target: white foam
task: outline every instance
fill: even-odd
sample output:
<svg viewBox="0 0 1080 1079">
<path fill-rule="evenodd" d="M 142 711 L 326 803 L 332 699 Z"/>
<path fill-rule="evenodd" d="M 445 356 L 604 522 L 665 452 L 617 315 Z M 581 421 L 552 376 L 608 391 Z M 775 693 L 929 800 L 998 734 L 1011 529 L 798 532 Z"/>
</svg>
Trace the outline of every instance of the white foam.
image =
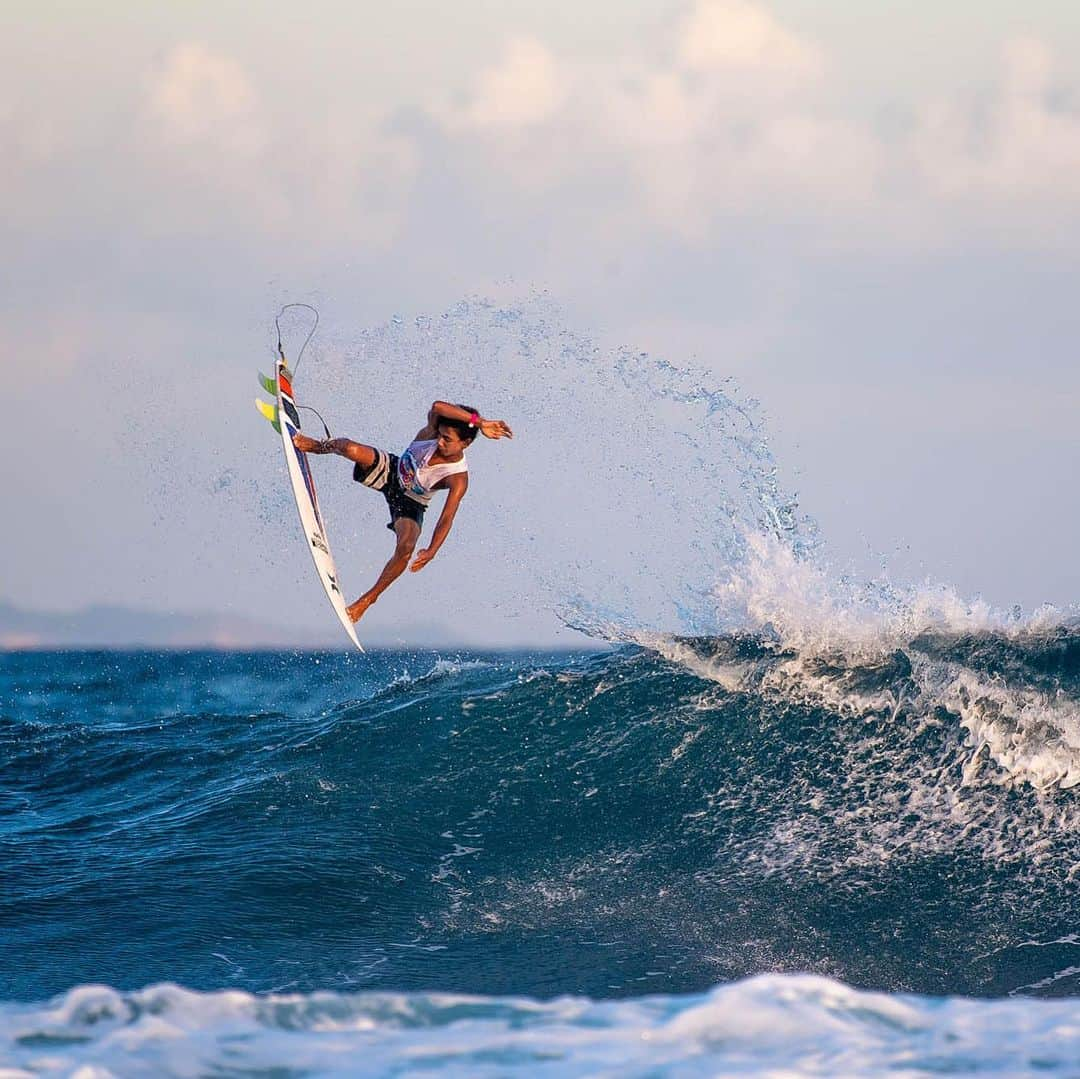
<svg viewBox="0 0 1080 1079">
<path fill-rule="evenodd" d="M 885 578 L 863 582 L 831 570 L 826 563 L 801 556 L 784 539 L 764 532 L 744 532 L 745 560 L 730 568 L 712 590 L 717 606 L 717 627 L 775 633 L 783 645 L 804 653 L 841 651 L 849 655 L 888 651 L 926 631 L 957 634 L 995 632 L 1014 638 L 1047 633 L 1062 625 L 1074 614 L 1046 605 L 1025 618 L 1016 610 L 997 610 L 980 599 L 964 600 L 953 587 L 928 581 L 918 586 L 899 586 Z"/>
<path fill-rule="evenodd" d="M 981 601 L 965 601 L 950 587 L 928 584 L 903 590 L 882 581 L 861 584 L 831 575 L 822 564 L 796 555 L 782 539 L 762 533 L 745 534 L 746 559 L 713 590 L 718 607 L 717 622 L 756 635 L 771 652 L 765 661 L 752 663 L 715 655 L 705 656 L 689 642 L 670 635 L 641 631 L 622 635 L 732 693 L 755 692 L 788 702 L 818 705 L 850 718 L 877 716 L 916 724 L 940 706 L 957 715 L 968 736 L 968 760 L 963 779 L 1027 784 L 1039 790 L 1067 789 L 1080 784 L 1080 704 L 1065 692 L 1007 685 L 951 662 L 920 654 L 910 646 L 922 634 L 953 636 L 984 634 L 1021 644 L 1033 644 L 1072 625 L 1072 615 L 1046 606 L 1027 618 L 994 609 Z M 888 665 L 897 649 L 904 651 L 913 668 L 909 679 L 888 678 Z M 868 689 L 867 676 L 878 665 L 886 674 Z"/>
<path fill-rule="evenodd" d="M 941 697 L 946 705 L 959 714 L 961 722 L 971 736 L 972 765 L 965 777 L 970 782 L 984 757 L 989 757 L 1008 781 L 1023 781 L 1040 790 L 1067 789 L 1080 784 L 1080 707 L 1060 690 L 1053 694 L 1002 685 L 963 671 L 956 671 Z"/>
<path fill-rule="evenodd" d="M 729 692 L 739 692 L 746 687 L 751 669 L 746 665 L 710 656 L 703 656 L 688 643 L 670 635 L 644 631 L 639 631 L 632 635 L 633 642 L 658 654 L 705 680 L 716 683 Z"/>
<path fill-rule="evenodd" d="M 401 993 L 250 996 L 239 992 L 195 993 L 167 984 L 125 995 L 100 987 L 78 988 L 52 1006 L 0 1005 L 0 1052 L 10 1065 L 2 1076 L 181 1077 L 278 1071 L 325 1076 L 385 1075 L 415 1072 L 475 1077 L 620 1075 L 693 1076 L 735 1075 L 896 1077 L 958 1072 L 1010 1076 L 1072 1075 L 1080 1055 L 1080 1003 L 1071 1001 L 932 999 L 856 990 L 827 978 L 808 975 L 764 975 L 688 997 L 657 996 L 601 1003 L 574 996 L 543 1002 L 523 998 Z"/>
<path fill-rule="evenodd" d="M 769 833 L 756 835 L 743 854 L 750 863 L 777 873 L 797 868 L 828 876 L 903 859 L 963 850 L 997 864 L 1009 864 L 1026 872 L 1074 873 L 1071 838 L 1080 828 L 1080 807 L 1061 793 L 1080 785 L 1080 701 L 1050 681 L 1035 686 L 1021 668 L 1011 680 L 963 664 L 951 644 L 965 634 L 985 635 L 987 646 L 1038 647 L 1044 634 L 1070 633 L 1058 613 L 1043 611 L 1027 621 L 977 604 L 963 604 L 947 588 L 900 594 L 834 582 L 821 568 L 792 557 L 781 545 L 760 536 L 750 546 L 759 553 L 730 587 L 739 596 L 742 624 L 759 634 L 747 649 L 706 649 L 690 640 L 639 632 L 635 640 L 727 693 L 759 698 L 767 714 L 782 714 L 792 706 L 822 711 L 833 717 L 830 755 L 840 754 L 828 775 L 795 767 L 777 794 Z M 1020 790 L 1021 799 L 1009 799 L 999 788 Z M 792 753 L 815 752 L 812 742 Z"/>
<path fill-rule="evenodd" d="M 381 692 L 386 692 L 406 687 L 452 678 L 468 671 L 488 669 L 496 665 L 480 659 L 464 660 L 451 660 L 439 657 L 429 668 L 415 676 L 406 668 L 392 680 Z"/>
</svg>

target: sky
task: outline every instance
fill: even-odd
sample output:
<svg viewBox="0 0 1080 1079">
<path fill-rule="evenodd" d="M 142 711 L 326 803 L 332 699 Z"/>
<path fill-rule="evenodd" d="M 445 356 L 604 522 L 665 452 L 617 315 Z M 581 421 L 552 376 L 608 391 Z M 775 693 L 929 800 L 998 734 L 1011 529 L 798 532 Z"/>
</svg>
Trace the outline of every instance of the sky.
<svg viewBox="0 0 1080 1079">
<path fill-rule="evenodd" d="M 819 527 L 835 566 L 943 582 L 1000 607 L 1080 600 L 1076 558 L 1080 311 L 1074 297 L 1080 242 L 1080 9 L 1064 0 L 918 5 L 847 0 L 543 3 L 178 3 L 6 2 L 0 39 L 0 263 L 8 444 L 2 469 L 7 515 L 0 599 L 47 611 L 107 602 L 165 611 L 227 610 L 314 630 L 329 618 L 280 496 L 280 462 L 252 405 L 257 367 L 269 368 L 274 314 L 288 300 L 316 302 L 324 318 L 322 360 L 334 367 L 347 432 L 361 438 L 365 400 L 378 400 L 380 437 L 407 442 L 432 397 L 454 394 L 432 366 L 393 367 L 370 352 L 379 327 L 437 317 L 469 297 L 513 305 L 539 293 L 558 306 L 562 326 L 608 350 L 631 348 L 693 368 L 758 400 L 781 478 Z M 515 447 L 478 446 L 487 493 L 556 482 L 574 462 L 573 433 L 529 424 L 548 413 L 491 379 L 504 398 L 476 402 L 517 429 Z M 430 615 L 432 596 L 482 596 L 498 543 L 474 532 L 376 608 L 379 632 L 407 636 Z M 380 522 L 345 523 L 351 495 L 329 470 L 321 484 L 338 517 L 338 568 L 359 588 L 388 552 Z M 507 598 L 461 630 L 465 642 L 547 641 L 555 622 L 523 587 L 527 617 L 506 615 Z M 590 424 L 620 430 L 581 370 Z M 626 457 L 642 454 L 642 431 L 626 433 Z"/>
</svg>

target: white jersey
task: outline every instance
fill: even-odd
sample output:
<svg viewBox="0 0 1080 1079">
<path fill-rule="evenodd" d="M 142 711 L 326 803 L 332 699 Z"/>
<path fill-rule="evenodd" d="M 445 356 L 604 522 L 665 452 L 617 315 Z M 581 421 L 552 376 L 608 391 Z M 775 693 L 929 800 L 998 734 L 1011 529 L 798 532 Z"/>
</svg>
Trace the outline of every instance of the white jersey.
<svg viewBox="0 0 1080 1079">
<path fill-rule="evenodd" d="M 440 481 L 450 475 L 468 472 L 468 466 L 464 457 L 459 462 L 428 464 L 437 447 L 437 440 L 425 440 L 412 442 L 401 456 L 398 463 L 398 477 L 403 492 L 412 499 L 426 506 L 430 503 L 433 490 Z"/>
</svg>

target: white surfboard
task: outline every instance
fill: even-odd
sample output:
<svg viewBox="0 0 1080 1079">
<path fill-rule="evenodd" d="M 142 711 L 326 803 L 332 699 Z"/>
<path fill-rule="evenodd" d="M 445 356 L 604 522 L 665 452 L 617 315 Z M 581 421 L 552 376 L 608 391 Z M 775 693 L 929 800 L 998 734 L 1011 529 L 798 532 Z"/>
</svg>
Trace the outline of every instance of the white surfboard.
<svg viewBox="0 0 1080 1079">
<path fill-rule="evenodd" d="M 293 493 L 306 542 L 325 592 L 350 640 L 360 651 L 364 651 L 356 635 L 355 628 L 346 611 L 346 603 L 340 587 L 337 572 L 319 507 L 316 490 L 307 455 L 296 448 L 291 439 L 301 428 L 291 383 L 291 376 L 283 357 L 277 360 L 275 380 L 259 375 L 262 386 L 277 399 L 274 406 L 256 398 L 256 406 L 280 434 Z"/>
</svg>

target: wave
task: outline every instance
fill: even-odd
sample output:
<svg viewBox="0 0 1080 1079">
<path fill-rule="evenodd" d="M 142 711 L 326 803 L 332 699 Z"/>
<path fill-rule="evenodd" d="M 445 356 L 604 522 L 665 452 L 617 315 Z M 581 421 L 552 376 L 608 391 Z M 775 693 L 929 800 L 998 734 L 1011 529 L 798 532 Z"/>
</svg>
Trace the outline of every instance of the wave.
<svg viewBox="0 0 1080 1079">
<path fill-rule="evenodd" d="M 0 730 L 8 791 L 24 808 L 3 825 L 6 864 L 17 886 L 0 897 L 0 919 L 27 944 L 13 995 L 32 1000 L 92 979 L 129 986 L 170 979 L 204 990 L 226 984 L 257 991 L 378 988 L 610 996 L 689 992 L 763 971 L 815 973 L 890 992 L 1063 995 L 1079 991 L 1076 880 L 1080 849 L 1076 796 L 1080 640 L 1074 627 L 884 636 L 878 646 L 792 645 L 775 632 L 672 638 L 584 655 L 462 655 L 447 663 L 411 657 L 276 656 L 121 657 L 91 680 L 73 657 L 11 657 L 15 674 Z M 33 704 L 27 687 L 46 678 L 54 684 L 51 714 Z"/>
<path fill-rule="evenodd" d="M 925 631 L 908 642 L 874 653 L 864 646 L 854 655 L 835 646 L 804 651 L 754 637 L 687 639 L 638 634 L 639 644 L 732 693 L 750 694 L 784 707 L 794 704 L 824 708 L 839 719 L 891 720 L 897 730 L 915 734 L 927 724 L 940 724 L 951 716 L 967 735 L 957 757 L 965 759 L 964 783 L 970 785 L 981 775 L 1001 784 L 1022 783 L 1039 790 L 1071 788 L 1080 782 L 1080 709 L 1073 684 L 1080 654 L 1080 634 L 1061 625 L 1047 634 L 1027 631 L 1023 637 L 998 633 L 953 634 Z M 1053 658 L 1063 659 L 1064 670 L 1047 678 L 1047 662 Z"/>
<path fill-rule="evenodd" d="M 1080 1048 L 1080 1007 L 1074 1002 L 940 1000 L 857 991 L 833 979 L 805 976 L 761 976 L 692 996 L 656 996 L 604 1003 L 570 995 L 546 1002 L 527 998 L 405 993 L 253 995 L 237 991 L 198 993 L 165 984 L 125 994 L 104 986 L 81 986 L 42 1007 L 0 1006 L 0 1050 L 9 1062 L 7 1076 L 148 1076 L 204 1074 L 404 1075 L 430 1071 L 471 1077 L 510 1076 L 782 1074 L 786 1076 L 1000 1075 L 1017 1076 L 1073 1075 Z"/>
</svg>

